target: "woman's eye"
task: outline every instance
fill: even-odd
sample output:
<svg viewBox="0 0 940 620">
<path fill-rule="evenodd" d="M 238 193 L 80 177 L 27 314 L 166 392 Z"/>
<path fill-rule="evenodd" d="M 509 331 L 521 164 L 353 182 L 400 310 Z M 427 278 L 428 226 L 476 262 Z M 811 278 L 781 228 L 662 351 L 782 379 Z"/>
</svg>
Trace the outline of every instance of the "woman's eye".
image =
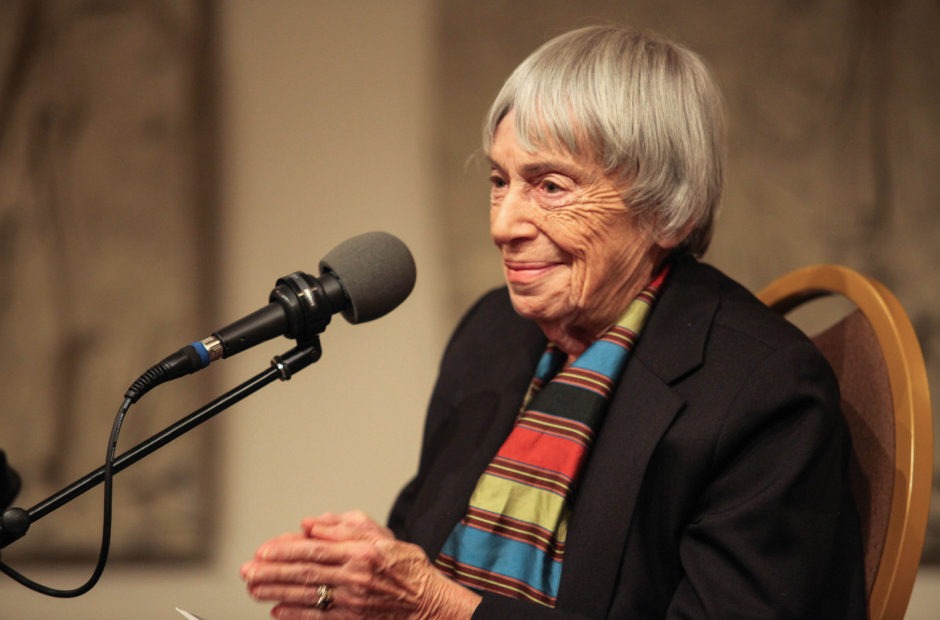
<svg viewBox="0 0 940 620">
<path fill-rule="evenodd" d="M 507 185 L 506 181 L 502 177 L 496 176 L 491 176 L 490 181 L 491 187 L 495 189 L 501 189 Z"/>
<path fill-rule="evenodd" d="M 545 192 L 550 193 L 555 193 L 560 192 L 564 189 L 561 186 L 554 182 L 546 180 L 542 182 L 542 188 Z"/>
</svg>

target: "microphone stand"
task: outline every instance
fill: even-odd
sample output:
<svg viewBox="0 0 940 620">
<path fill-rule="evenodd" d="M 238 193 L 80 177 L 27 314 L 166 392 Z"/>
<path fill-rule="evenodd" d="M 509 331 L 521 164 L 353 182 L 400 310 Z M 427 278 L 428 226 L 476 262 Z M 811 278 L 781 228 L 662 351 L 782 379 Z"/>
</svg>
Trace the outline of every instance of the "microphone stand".
<svg viewBox="0 0 940 620">
<path fill-rule="evenodd" d="M 116 473 L 133 464 L 233 405 L 278 379 L 286 382 L 295 374 L 318 360 L 322 352 L 318 337 L 314 336 L 302 342 L 298 341 L 297 346 L 281 356 L 274 357 L 269 368 L 149 438 L 114 459 L 112 472 Z M 102 466 L 66 487 L 28 510 L 15 507 L 7 509 L 0 517 L 0 550 L 24 536 L 31 524 L 101 483 L 105 477 L 105 467 Z"/>
</svg>

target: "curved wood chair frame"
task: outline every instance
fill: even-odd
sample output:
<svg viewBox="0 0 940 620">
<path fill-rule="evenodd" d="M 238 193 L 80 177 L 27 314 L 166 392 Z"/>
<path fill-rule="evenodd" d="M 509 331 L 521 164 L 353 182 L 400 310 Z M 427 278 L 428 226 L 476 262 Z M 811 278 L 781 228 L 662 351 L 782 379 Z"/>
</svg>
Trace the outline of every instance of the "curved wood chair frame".
<svg viewBox="0 0 940 620">
<path fill-rule="evenodd" d="M 894 472 L 890 507 L 882 552 L 869 593 L 869 618 L 899 620 L 904 616 L 914 584 L 925 538 L 933 474 L 933 448 L 932 417 L 925 368 L 921 349 L 910 321 L 897 299 L 884 285 L 843 266 L 819 265 L 796 270 L 774 281 L 757 295 L 765 304 L 784 314 L 804 303 L 820 297 L 837 294 L 851 301 L 867 319 L 874 331 L 883 354 L 887 369 L 894 411 Z"/>
</svg>

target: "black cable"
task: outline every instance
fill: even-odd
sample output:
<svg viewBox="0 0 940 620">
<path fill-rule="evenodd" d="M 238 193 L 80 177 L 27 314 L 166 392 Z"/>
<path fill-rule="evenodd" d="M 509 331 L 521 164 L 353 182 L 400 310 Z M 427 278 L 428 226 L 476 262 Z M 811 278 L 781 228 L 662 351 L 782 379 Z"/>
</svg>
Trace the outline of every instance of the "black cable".
<svg viewBox="0 0 940 620">
<path fill-rule="evenodd" d="M 122 425 L 127 412 L 135 401 L 128 396 L 123 402 L 115 417 L 105 456 L 103 488 L 103 514 L 101 543 L 97 563 L 91 577 L 82 585 L 72 590 L 62 590 L 42 585 L 28 578 L 0 561 L 0 571 L 21 584 L 35 591 L 49 596 L 61 598 L 73 598 L 85 594 L 97 584 L 104 570 L 107 560 L 110 546 L 112 514 L 113 473 L 115 454 Z"/>
</svg>

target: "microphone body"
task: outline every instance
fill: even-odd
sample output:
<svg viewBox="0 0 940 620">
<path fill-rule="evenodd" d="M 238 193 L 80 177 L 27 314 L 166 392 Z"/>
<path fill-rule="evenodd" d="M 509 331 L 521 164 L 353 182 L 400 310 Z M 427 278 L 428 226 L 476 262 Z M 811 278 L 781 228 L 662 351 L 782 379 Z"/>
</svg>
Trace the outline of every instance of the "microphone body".
<svg viewBox="0 0 940 620">
<path fill-rule="evenodd" d="M 302 343 L 308 342 L 325 330 L 334 314 L 341 312 L 348 322 L 355 324 L 384 316 L 407 298 L 414 286 L 416 271 L 413 257 L 405 244 L 392 235 L 382 232 L 373 232 L 356 236 L 338 245 L 320 261 L 320 278 L 298 271 L 278 279 L 266 306 L 214 332 L 207 338 L 191 343 L 152 367 L 132 384 L 124 396 L 134 402 L 155 386 L 197 371 L 222 358 L 226 358 L 278 336 L 286 336 Z"/>
<path fill-rule="evenodd" d="M 189 346 L 195 348 L 204 366 L 220 358 L 226 358 L 277 336 L 285 336 L 300 341 L 305 341 L 323 332 L 329 323 L 333 314 L 345 309 L 349 302 L 338 277 L 331 272 L 325 273 L 318 279 L 302 272 L 296 272 L 279 279 L 270 295 L 268 305 L 215 332 L 210 337 Z"/>
</svg>

